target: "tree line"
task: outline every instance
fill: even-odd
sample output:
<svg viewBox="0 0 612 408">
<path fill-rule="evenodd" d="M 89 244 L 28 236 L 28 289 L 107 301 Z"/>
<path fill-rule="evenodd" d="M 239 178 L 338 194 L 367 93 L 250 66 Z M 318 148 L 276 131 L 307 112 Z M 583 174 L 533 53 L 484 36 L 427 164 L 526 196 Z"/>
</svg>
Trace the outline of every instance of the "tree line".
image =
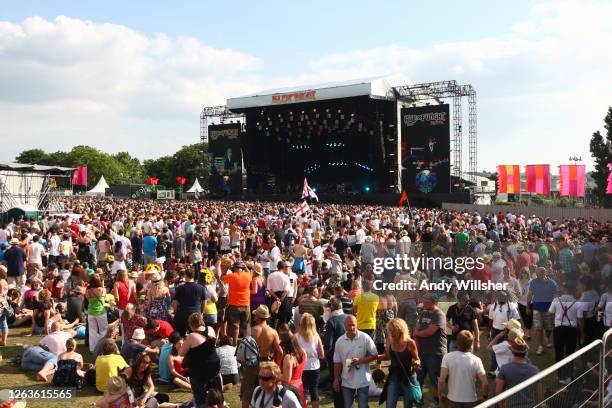
<svg viewBox="0 0 612 408">
<path fill-rule="evenodd" d="M 69 167 L 87 166 L 88 174 L 88 189 L 92 188 L 103 175 L 109 185 L 120 184 L 144 184 L 147 177 L 155 177 L 159 179 L 158 185 L 173 188 L 179 187 L 175 177 L 181 176 L 188 180 L 184 188 L 189 188 L 197 177 L 204 188 L 208 183 L 210 157 L 209 157 L 207 144 L 191 144 L 183 147 L 171 156 L 163 156 L 156 159 L 149 159 L 142 162 L 137 158 L 131 156 L 129 152 L 107 153 L 93 147 L 84 145 L 76 146 L 69 151 L 46 152 L 39 148 L 24 150 L 14 160 L 19 163 Z"/>
</svg>

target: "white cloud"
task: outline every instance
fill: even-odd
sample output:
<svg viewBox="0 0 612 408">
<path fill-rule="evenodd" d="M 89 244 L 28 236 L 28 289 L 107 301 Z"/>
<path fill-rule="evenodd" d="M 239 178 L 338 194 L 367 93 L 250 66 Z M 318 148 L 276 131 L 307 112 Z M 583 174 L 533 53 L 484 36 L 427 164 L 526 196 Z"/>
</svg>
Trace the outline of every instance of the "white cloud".
<svg viewBox="0 0 612 408">
<path fill-rule="evenodd" d="M 187 37 L 171 38 L 163 34 L 147 36 L 123 26 L 97 23 L 60 16 L 52 21 L 33 16 L 20 23 L 0 22 L 0 133 L 20 142 L 3 145 L 3 158 L 9 160 L 24 148 L 41 147 L 50 150 L 69 149 L 76 143 L 89 143 L 109 151 L 127 150 L 146 158 L 174 152 L 180 145 L 197 142 L 199 135 L 198 116 L 203 105 L 223 103 L 227 95 L 258 87 L 249 81 L 249 77 L 263 65 L 259 58 L 235 50 L 213 48 L 196 39 Z"/>
</svg>

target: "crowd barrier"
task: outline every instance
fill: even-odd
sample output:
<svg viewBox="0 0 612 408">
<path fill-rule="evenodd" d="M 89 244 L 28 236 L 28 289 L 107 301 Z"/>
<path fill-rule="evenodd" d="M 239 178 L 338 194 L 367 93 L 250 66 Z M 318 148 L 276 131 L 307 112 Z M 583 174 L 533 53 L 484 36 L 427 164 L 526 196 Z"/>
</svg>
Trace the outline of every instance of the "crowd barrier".
<svg viewBox="0 0 612 408">
<path fill-rule="evenodd" d="M 550 218 L 560 222 L 564 219 L 579 218 L 592 218 L 600 222 L 612 221 L 612 209 L 572 207 L 533 206 L 492 205 L 462 204 L 443 202 L 441 208 L 456 211 L 465 211 L 473 212 L 477 211 L 481 214 L 488 212 L 493 213 L 497 213 L 501 212 L 505 214 L 508 211 L 515 213 L 521 213 L 527 216 L 535 214 L 539 217 Z"/>
<path fill-rule="evenodd" d="M 498 408 L 529 407 L 553 408 L 612 407 L 612 393 L 606 393 L 606 385 L 611 378 L 612 360 L 612 328 L 603 335 L 602 340 L 597 340 L 584 347 L 525 381 L 480 404 L 475 408 L 485 408 L 494 407 Z M 526 397 L 535 397 L 536 405 L 526 405 Z"/>
</svg>

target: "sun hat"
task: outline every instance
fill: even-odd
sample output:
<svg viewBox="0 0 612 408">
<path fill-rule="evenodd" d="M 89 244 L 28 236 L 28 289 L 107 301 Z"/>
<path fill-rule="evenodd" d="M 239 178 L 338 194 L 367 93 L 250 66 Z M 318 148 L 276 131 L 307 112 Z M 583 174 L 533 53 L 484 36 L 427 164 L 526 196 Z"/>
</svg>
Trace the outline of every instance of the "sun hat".
<svg viewBox="0 0 612 408">
<path fill-rule="evenodd" d="M 132 339 L 137 340 L 144 340 L 146 337 L 144 330 L 144 329 L 140 328 L 140 327 L 135 329 L 132 335 Z"/>
<path fill-rule="evenodd" d="M 137 271 L 133 271 L 131 272 L 130 272 L 128 276 L 130 277 L 128 278 L 137 279 L 139 277 L 139 273 Z"/>
<path fill-rule="evenodd" d="M 263 269 L 260 263 L 255 263 L 252 269 L 254 273 L 258 275 L 262 275 L 263 273 Z"/>
<path fill-rule="evenodd" d="M 517 337 L 511 342 L 510 349 L 512 352 L 520 355 L 524 355 L 528 353 L 529 348 L 527 344 L 523 338 L 521 337 Z"/>
<path fill-rule="evenodd" d="M 17 245 L 19 244 L 19 240 L 16 238 L 12 238 L 10 241 L 10 245 Z"/>
<path fill-rule="evenodd" d="M 119 376 L 114 376 L 109 378 L 107 382 L 107 392 L 111 395 L 121 395 L 125 393 L 127 389 L 127 384 L 123 377 Z"/>
<path fill-rule="evenodd" d="M 257 318 L 263 319 L 267 319 L 271 317 L 268 307 L 265 305 L 260 305 L 257 309 L 252 312 Z"/>
<path fill-rule="evenodd" d="M 521 339 L 524 337 L 524 333 L 523 330 L 519 329 L 513 329 L 509 331 L 507 336 L 510 341 L 514 341 L 518 338 L 522 338 Z"/>
<path fill-rule="evenodd" d="M 522 328 L 521 324 L 518 320 L 514 319 L 511 319 L 506 322 L 502 324 L 507 330 L 517 330 L 515 329 L 521 330 Z"/>
</svg>

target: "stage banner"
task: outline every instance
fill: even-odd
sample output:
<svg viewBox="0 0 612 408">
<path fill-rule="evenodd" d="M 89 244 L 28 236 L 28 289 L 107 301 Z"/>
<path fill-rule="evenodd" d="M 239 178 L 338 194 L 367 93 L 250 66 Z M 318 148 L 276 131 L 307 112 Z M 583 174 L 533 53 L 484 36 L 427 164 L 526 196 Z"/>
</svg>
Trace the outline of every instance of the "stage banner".
<svg viewBox="0 0 612 408">
<path fill-rule="evenodd" d="M 241 133 L 241 123 L 230 123 L 228 124 L 208 125 L 209 152 L 211 156 L 211 190 L 215 193 L 240 193 L 242 189 L 242 164 Z"/>
<path fill-rule="evenodd" d="M 584 197 L 585 193 L 586 174 L 585 165 L 559 165 L 559 190 L 561 196 L 565 196 Z"/>
<path fill-rule="evenodd" d="M 609 173 L 607 181 L 607 185 L 606 194 L 612 194 L 612 163 L 608 163 L 607 166 Z"/>
<path fill-rule="evenodd" d="M 449 104 L 441 105 L 401 108 L 402 187 L 408 193 L 449 193 L 451 184 L 450 173 L 450 133 Z"/>
<path fill-rule="evenodd" d="M 497 165 L 498 175 L 498 194 L 520 194 L 520 165 Z"/>
<path fill-rule="evenodd" d="M 525 165 L 526 182 L 526 186 L 525 191 L 544 195 L 548 195 L 550 192 L 550 166 L 547 164 L 542 164 L 538 165 Z"/>
</svg>

